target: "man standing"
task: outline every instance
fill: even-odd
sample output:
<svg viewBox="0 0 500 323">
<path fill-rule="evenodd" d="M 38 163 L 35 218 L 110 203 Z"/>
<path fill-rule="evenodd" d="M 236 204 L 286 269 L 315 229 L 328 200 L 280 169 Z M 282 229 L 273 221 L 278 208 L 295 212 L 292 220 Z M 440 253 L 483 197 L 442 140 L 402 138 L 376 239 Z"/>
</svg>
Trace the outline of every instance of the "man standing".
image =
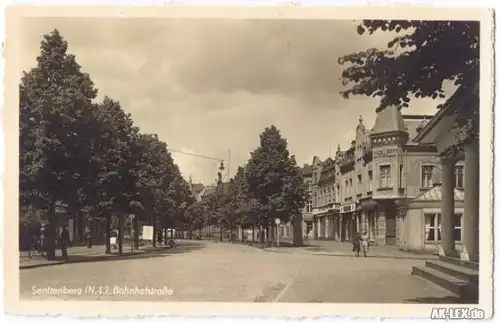
<svg viewBox="0 0 500 323">
<path fill-rule="evenodd" d="M 90 228 L 87 228 L 86 232 L 86 236 L 87 248 L 92 248 L 92 232 Z"/>
<path fill-rule="evenodd" d="M 66 261 L 68 259 L 67 248 L 67 247 L 69 244 L 69 240 L 70 240 L 68 228 L 65 225 L 60 236 L 60 240 L 62 256 Z"/>
</svg>

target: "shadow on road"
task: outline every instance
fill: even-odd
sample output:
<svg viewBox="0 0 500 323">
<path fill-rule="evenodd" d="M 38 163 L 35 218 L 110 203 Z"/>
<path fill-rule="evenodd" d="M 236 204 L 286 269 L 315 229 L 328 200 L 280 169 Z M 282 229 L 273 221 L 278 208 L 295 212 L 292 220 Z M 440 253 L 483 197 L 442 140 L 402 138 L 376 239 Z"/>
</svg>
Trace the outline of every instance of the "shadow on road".
<svg viewBox="0 0 500 323">
<path fill-rule="evenodd" d="M 24 269 L 51 266 L 78 263 L 93 263 L 98 262 L 119 261 L 139 259 L 157 258 L 175 254 L 181 254 L 199 250 L 205 247 L 203 243 L 190 243 L 186 244 L 180 244 L 173 248 L 165 247 L 149 248 L 145 250 L 141 250 L 132 252 L 126 252 L 122 254 L 118 254 L 117 252 L 109 254 L 95 254 L 89 255 L 81 254 L 69 255 L 67 259 L 65 259 L 59 256 L 53 261 L 45 261 L 34 264 L 21 265 L 20 268 Z"/>
<path fill-rule="evenodd" d="M 448 296 L 444 297 L 424 297 L 409 299 L 404 300 L 405 303 L 431 304 L 478 304 L 478 302 L 472 302 L 468 300 L 464 299 L 459 298 L 461 297 L 455 296 Z"/>
</svg>

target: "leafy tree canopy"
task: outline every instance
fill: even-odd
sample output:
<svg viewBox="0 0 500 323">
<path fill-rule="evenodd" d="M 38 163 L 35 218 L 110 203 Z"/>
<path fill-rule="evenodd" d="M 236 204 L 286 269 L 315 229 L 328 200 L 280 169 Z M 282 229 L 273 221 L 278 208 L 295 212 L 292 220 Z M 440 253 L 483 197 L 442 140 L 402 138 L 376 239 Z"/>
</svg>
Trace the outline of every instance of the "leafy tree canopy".
<svg viewBox="0 0 500 323">
<path fill-rule="evenodd" d="M 359 34 L 372 34 L 378 31 L 395 33 L 395 37 L 388 43 L 386 49 L 368 49 L 362 52 L 349 54 L 339 58 L 339 64 L 346 65 L 341 78 L 347 89 L 340 93 L 346 98 L 355 95 L 362 95 L 380 98 L 379 109 L 392 105 L 408 108 L 411 97 L 420 98 L 425 97 L 444 98 L 443 82 L 447 80 L 452 81 L 462 93 L 466 93 L 469 104 L 455 104 L 450 107 L 458 118 L 458 126 L 468 125 L 471 134 L 479 134 L 478 121 L 479 99 L 477 87 L 479 83 L 479 21 L 413 21 L 391 20 L 365 20 L 356 28 Z"/>
<path fill-rule="evenodd" d="M 281 135 L 280 131 L 274 126 L 266 128 L 260 136 L 260 146 L 252 153 L 246 169 L 246 178 L 250 195 L 260 203 L 262 209 L 267 209 L 267 213 L 263 213 L 262 221 L 265 226 L 276 217 L 280 218 L 283 222 L 287 222 L 293 214 L 297 213 L 305 205 L 306 193 L 303 183 L 302 175 L 299 168 L 296 163 L 294 156 L 290 156 L 287 146 L 287 142 Z"/>
</svg>

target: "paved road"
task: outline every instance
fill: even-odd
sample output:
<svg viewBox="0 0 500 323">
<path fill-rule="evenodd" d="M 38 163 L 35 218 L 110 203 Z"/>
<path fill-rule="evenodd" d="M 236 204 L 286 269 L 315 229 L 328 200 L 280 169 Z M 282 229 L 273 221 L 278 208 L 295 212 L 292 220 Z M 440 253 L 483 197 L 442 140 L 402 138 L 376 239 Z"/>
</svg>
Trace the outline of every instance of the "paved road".
<svg viewBox="0 0 500 323">
<path fill-rule="evenodd" d="M 419 299 L 447 299 L 453 295 L 438 287 L 409 274 L 412 265 L 420 263 L 424 260 L 385 257 L 355 258 L 348 256 L 337 256 L 300 252 L 274 252 L 236 244 L 193 241 L 183 243 L 181 247 L 137 259 L 130 258 L 27 269 L 20 270 L 20 290 L 22 299 L 46 299 L 164 301 L 304 302 L 406 302 Z M 59 289 L 50 291 L 46 288 Z"/>
</svg>

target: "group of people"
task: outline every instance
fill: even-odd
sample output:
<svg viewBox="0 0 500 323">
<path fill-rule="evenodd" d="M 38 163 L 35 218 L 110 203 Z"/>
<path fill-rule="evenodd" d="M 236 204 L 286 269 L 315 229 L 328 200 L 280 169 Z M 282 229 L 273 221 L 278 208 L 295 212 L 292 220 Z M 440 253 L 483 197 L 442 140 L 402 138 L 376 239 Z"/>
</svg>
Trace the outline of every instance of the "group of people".
<svg viewBox="0 0 500 323">
<path fill-rule="evenodd" d="M 369 250 L 369 238 L 368 233 L 365 231 L 361 234 L 358 232 L 355 234 L 352 240 L 353 247 L 352 250 L 357 258 L 358 256 L 359 258 L 361 250 L 366 258 Z"/>
<path fill-rule="evenodd" d="M 42 225 L 38 231 L 32 233 L 31 238 L 30 246 L 29 248 L 28 255 L 31 259 L 34 251 L 38 251 L 43 258 L 46 253 L 46 235 L 45 226 Z M 61 231 L 58 239 L 63 259 L 67 259 L 68 257 L 67 249 L 71 242 L 68 227 L 64 226 Z"/>
</svg>

